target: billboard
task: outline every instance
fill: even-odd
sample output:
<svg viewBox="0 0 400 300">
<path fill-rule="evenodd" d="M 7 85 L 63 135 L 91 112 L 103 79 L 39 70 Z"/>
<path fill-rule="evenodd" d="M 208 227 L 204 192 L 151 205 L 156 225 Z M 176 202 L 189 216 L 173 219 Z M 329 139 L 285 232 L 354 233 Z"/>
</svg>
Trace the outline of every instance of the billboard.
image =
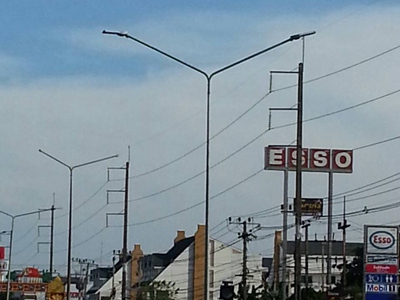
<svg viewBox="0 0 400 300">
<path fill-rule="evenodd" d="M 321 198 L 304 198 L 302 199 L 301 208 L 301 214 L 304 216 L 322 216 L 323 214 L 323 199 Z M 294 200 L 294 208 L 295 206 L 295 198 Z"/>
<path fill-rule="evenodd" d="M 301 153 L 302 171 L 313 172 L 353 173 L 353 150 L 309 148 L 303 148 Z M 288 170 L 295 171 L 296 169 L 297 155 L 297 150 L 295 147 L 279 146 L 269 146 L 264 148 L 264 170 Z"/>
</svg>

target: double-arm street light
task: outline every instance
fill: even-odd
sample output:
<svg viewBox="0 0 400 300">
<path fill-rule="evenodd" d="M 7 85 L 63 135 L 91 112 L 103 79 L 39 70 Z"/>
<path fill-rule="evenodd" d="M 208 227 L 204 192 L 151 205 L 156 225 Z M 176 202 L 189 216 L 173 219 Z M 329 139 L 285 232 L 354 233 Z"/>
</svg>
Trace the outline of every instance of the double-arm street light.
<svg viewBox="0 0 400 300">
<path fill-rule="evenodd" d="M 39 152 L 43 154 L 62 165 L 69 169 L 70 173 L 69 180 L 69 212 L 68 235 L 68 243 L 67 266 L 67 300 L 71 299 L 70 298 L 71 273 L 72 237 L 72 218 L 73 194 L 72 192 L 73 188 L 73 171 L 78 168 L 107 160 L 118 157 L 117 155 L 110 156 L 95 160 L 80 164 L 72 166 L 69 165 L 40 149 L 39 148 Z"/>
<path fill-rule="evenodd" d="M 6 215 L 6 216 L 10 217 L 12 221 L 11 225 L 11 229 L 9 232 L 5 231 L 1 232 L 4 233 L 9 233 L 10 236 L 9 241 L 9 245 L 8 266 L 7 285 L 7 289 L 6 300 L 9 300 L 10 298 L 11 275 L 11 270 L 12 252 L 14 229 L 15 219 L 18 218 L 30 215 L 37 214 L 51 210 L 51 208 L 47 209 L 41 209 L 29 212 L 13 215 L 6 212 L 0 210 L 0 214 Z"/>
<path fill-rule="evenodd" d="M 204 299 L 208 300 L 208 271 L 209 247 L 208 243 L 209 237 L 209 180 L 210 158 L 209 160 L 210 152 L 210 107 L 211 85 L 212 78 L 221 73 L 260 55 L 294 40 L 298 40 L 303 37 L 315 34 L 315 31 L 293 35 L 283 41 L 234 62 L 211 73 L 208 73 L 172 55 L 134 37 L 125 32 L 118 32 L 103 30 L 103 34 L 113 35 L 127 38 L 148 48 L 192 70 L 202 75 L 206 78 L 207 85 L 206 108 L 206 131 L 205 174 L 205 242 L 204 281 Z"/>
</svg>

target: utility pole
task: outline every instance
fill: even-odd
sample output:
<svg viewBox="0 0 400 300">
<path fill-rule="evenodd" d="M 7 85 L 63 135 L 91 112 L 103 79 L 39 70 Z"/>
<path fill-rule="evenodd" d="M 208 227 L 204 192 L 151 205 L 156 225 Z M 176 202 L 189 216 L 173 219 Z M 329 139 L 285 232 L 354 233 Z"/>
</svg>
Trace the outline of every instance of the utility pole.
<svg viewBox="0 0 400 300">
<path fill-rule="evenodd" d="M 301 234 L 300 230 L 302 217 L 301 214 L 302 192 L 302 137 L 303 109 L 303 63 L 299 63 L 298 68 L 298 92 L 297 115 L 297 141 L 296 146 L 297 150 L 296 163 L 296 185 L 295 210 L 295 228 L 296 226 L 295 243 L 296 252 L 295 261 L 295 300 L 301 300 Z"/>
<path fill-rule="evenodd" d="M 251 217 L 246 220 L 242 221 L 241 218 L 238 218 L 233 222 L 230 216 L 228 219 L 229 224 L 238 225 L 242 225 L 242 232 L 238 234 L 238 238 L 242 239 L 243 243 L 242 274 L 240 275 L 242 278 L 241 289 L 242 287 L 242 300 L 247 300 L 247 279 L 248 275 L 247 260 L 247 243 L 253 238 L 255 238 L 254 232 L 260 229 L 260 224 L 256 223 L 253 223 Z M 248 230 L 248 226 L 253 226 L 253 229 Z"/>
<path fill-rule="evenodd" d="M 339 222 L 338 225 L 338 229 L 342 231 L 343 235 L 342 240 L 342 246 L 343 274 L 342 283 L 343 287 L 346 287 L 347 281 L 346 275 L 347 273 L 346 251 L 346 228 L 350 227 L 352 225 L 348 224 L 347 225 L 346 214 L 346 198 L 344 195 L 343 204 L 343 222 Z"/>
<path fill-rule="evenodd" d="M 310 224 L 309 220 L 304 220 L 306 221 L 302 221 L 302 228 L 306 229 L 305 230 L 305 286 L 307 290 L 309 287 L 309 258 L 308 260 L 309 255 L 308 240 L 309 242 L 308 227 L 312 224 Z"/>
<path fill-rule="evenodd" d="M 298 74 L 298 85 L 297 108 L 270 108 L 270 111 L 275 110 L 284 110 L 288 111 L 293 110 L 297 110 L 297 122 L 296 157 L 296 177 L 295 181 L 296 183 L 295 188 L 296 188 L 294 205 L 295 225 L 295 287 L 294 292 L 295 300 L 301 300 L 301 220 L 302 184 L 302 141 L 303 129 L 302 125 L 303 121 L 303 63 L 299 62 L 297 71 L 272 71 L 269 73 L 288 74 Z M 287 220 L 284 214 L 283 246 L 283 252 L 285 255 L 287 242 L 286 234 L 287 230 Z M 284 213 L 287 211 L 287 192 L 284 192 Z M 283 263 L 283 277 L 286 278 L 286 261 Z M 286 191 L 287 185 L 287 175 L 285 172 L 284 177 L 284 188 Z M 286 297 L 286 284 L 284 282 L 283 293 L 285 299 Z M 270 92 L 272 92 L 272 75 L 270 78 Z M 286 260 L 285 256 L 283 260 Z"/>
<path fill-rule="evenodd" d="M 238 237 L 242 238 L 243 244 L 243 259 L 242 278 L 243 300 L 247 300 L 247 222 L 245 221 L 242 222 L 243 228 L 242 234 Z"/>
<path fill-rule="evenodd" d="M 116 292 L 115 287 L 115 253 L 113 253 L 112 262 L 113 266 L 112 273 L 113 271 L 112 278 L 112 286 L 111 297 L 110 295 L 111 300 L 114 300 Z"/>
<path fill-rule="evenodd" d="M 125 186 L 123 190 L 111 190 L 107 191 L 107 205 L 109 202 L 108 198 L 109 192 L 124 192 L 124 207 L 122 213 L 106 213 L 106 226 L 108 226 L 108 217 L 111 215 L 123 215 L 123 235 L 122 258 L 122 271 L 121 294 L 121 300 L 126 300 L 127 290 L 127 258 L 128 252 L 127 248 L 128 242 L 128 213 L 129 193 L 128 195 L 129 187 L 129 161 L 125 163 L 125 167 L 116 167 L 108 168 L 108 170 L 113 169 L 125 170 Z M 109 179 L 109 172 L 108 174 L 108 181 Z"/>
<path fill-rule="evenodd" d="M 40 228 L 50 228 L 50 241 L 48 242 L 39 242 L 37 243 L 38 251 L 39 253 L 39 245 L 44 244 L 48 244 L 50 245 L 49 258 L 49 272 L 52 279 L 53 273 L 53 267 L 54 247 L 54 213 L 56 209 L 54 204 L 55 200 L 55 195 L 53 192 L 53 204 L 50 209 L 46 209 L 46 210 L 50 210 L 51 214 L 51 221 L 50 225 L 39 225 L 38 228 L 38 236 L 40 236 Z M 40 217 L 40 212 L 39 214 L 39 219 Z"/>
<path fill-rule="evenodd" d="M 122 300 L 126 300 L 127 284 L 127 278 L 126 280 L 127 274 L 126 266 L 127 260 L 127 250 L 128 228 L 128 203 L 129 199 L 128 197 L 129 175 L 129 162 L 126 162 L 125 173 L 125 189 L 124 210 L 124 227 L 123 232 L 124 230 L 123 237 L 123 264 L 122 285 L 122 290 L 121 297 L 122 295 Z"/>
<path fill-rule="evenodd" d="M 72 261 L 78 263 L 80 268 L 79 275 L 79 282 L 77 283 L 78 295 L 78 299 L 85 299 L 89 272 L 90 267 L 95 266 L 97 266 L 94 261 L 94 260 L 83 259 L 79 258 L 72 258 Z M 85 272 L 85 274 L 82 273 Z"/>
</svg>

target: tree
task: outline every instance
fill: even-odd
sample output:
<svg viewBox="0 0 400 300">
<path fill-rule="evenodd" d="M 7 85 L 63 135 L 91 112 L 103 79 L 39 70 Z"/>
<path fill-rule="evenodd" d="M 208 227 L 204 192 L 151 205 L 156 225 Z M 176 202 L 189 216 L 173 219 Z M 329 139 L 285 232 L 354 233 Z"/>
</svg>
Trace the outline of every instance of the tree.
<svg viewBox="0 0 400 300">
<path fill-rule="evenodd" d="M 347 294 L 353 297 L 354 300 L 363 299 L 364 262 L 364 249 L 361 247 L 355 249 L 353 253 L 355 256 L 352 261 L 348 262 L 346 265 L 347 272 L 344 275 L 343 268 L 343 264 L 337 265 L 338 269 L 342 269 L 342 275 L 341 273 L 342 278 L 346 275 L 346 287 L 343 287 L 342 283 L 337 284 L 337 290 L 342 293 Z"/>
<path fill-rule="evenodd" d="M 151 282 L 139 287 L 138 292 L 138 300 L 173 300 L 177 294 L 179 290 L 178 288 L 175 288 L 175 283 L 168 282 L 164 281 L 157 281 Z"/>
</svg>

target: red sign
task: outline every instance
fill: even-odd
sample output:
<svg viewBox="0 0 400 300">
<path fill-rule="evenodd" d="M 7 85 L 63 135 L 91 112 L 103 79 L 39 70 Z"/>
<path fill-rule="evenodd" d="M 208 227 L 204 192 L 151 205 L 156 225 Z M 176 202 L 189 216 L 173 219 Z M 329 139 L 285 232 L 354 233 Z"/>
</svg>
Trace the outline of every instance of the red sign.
<svg viewBox="0 0 400 300">
<path fill-rule="evenodd" d="M 312 172 L 323 172 L 346 173 L 352 173 L 353 169 L 353 150 L 325 149 L 319 149 L 303 148 L 301 153 L 302 169 L 303 171 Z M 265 162 L 264 169 L 269 170 L 288 170 L 293 171 L 296 169 L 297 155 L 297 150 L 295 147 L 273 146 L 265 147 Z"/>
<path fill-rule="evenodd" d="M 48 283 L 34 283 L 36 284 L 30 283 L 11 283 L 10 286 L 10 291 L 13 292 L 46 292 Z M 0 283 L 0 292 L 3 292 L 7 291 L 7 283 Z"/>
<path fill-rule="evenodd" d="M 398 270 L 398 266 L 396 265 L 389 265 L 371 264 L 366 264 L 366 273 L 371 273 L 390 274 L 397 274 Z"/>
<path fill-rule="evenodd" d="M 4 246 L 0 246 L 0 260 L 4 260 L 5 258 L 5 247 Z"/>
</svg>

